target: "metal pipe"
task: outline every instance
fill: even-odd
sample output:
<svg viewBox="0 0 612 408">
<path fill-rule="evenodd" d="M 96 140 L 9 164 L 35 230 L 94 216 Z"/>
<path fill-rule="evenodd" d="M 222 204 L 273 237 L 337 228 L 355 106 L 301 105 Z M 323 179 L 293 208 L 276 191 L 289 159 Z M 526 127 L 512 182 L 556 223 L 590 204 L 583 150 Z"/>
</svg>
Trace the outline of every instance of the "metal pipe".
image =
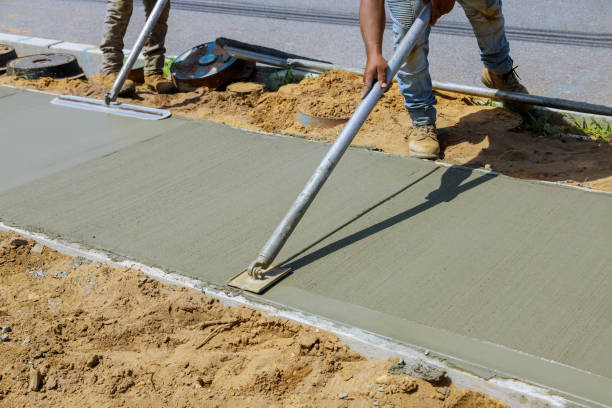
<svg viewBox="0 0 612 408">
<path fill-rule="evenodd" d="M 116 100 L 119 92 L 141 51 L 145 41 L 151 32 L 158 20 L 168 0 L 158 0 L 150 14 L 127 60 L 120 71 L 110 91 L 105 93 L 105 103 L 108 105 Z"/>
<path fill-rule="evenodd" d="M 603 105 L 593 104 L 585 102 L 520 93 L 452 83 L 448 83 L 436 81 L 432 81 L 433 88 L 439 90 L 456 92 L 474 96 L 484 97 L 509 102 L 515 102 L 552 108 L 576 112 L 608 116 L 612 116 L 612 107 Z M 359 75 L 363 75 L 363 69 L 342 67 L 331 64 L 320 63 L 297 59 L 287 60 L 289 66 L 304 69 L 308 69 L 318 72 L 323 72 L 335 69 L 351 72 Z"/>
<path fill-rule="evenodd" d="M 433 88 L 441 90 L 457 92 L 475 96 L 486 97 L 493 99 L 547 107 L 584 113 L 612 116 L 612 107 L 584 102 L 535 95 L 471 86 L 452 83 L 444 83 L 432 80 Z"/>
<path fill-rule="evenodd" d="M 321 188 L 339 161 L 378 101 L 384 93 L 378 81 L 360 104 L 345 126 L 337 139 L 327 153 L 308 182 L 274 232 L 261 250 L 259 255 L 248 267 L 249 275 L 253 278 L 261 278 L 264 270 L 271 264 L 303 216 Z M 431 17 L 431 6 L 429 2 L 423 9 L 399 45 L 394 55 L 388 63 L 387 81 L 391 82 L 397 73 L 402 62 L 414 46 L 428 25 Z"/>
</svg>

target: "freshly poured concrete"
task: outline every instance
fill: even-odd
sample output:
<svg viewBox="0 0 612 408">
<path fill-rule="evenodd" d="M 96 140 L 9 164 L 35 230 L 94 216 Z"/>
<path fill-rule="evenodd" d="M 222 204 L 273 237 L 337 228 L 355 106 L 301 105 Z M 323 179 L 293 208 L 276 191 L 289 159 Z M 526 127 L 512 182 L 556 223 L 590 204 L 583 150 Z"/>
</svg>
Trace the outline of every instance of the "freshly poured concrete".
<svg viewBox="0 0 612 408">
<path fill-rule="evenodd" d="M 278 258 L 294 268 L 294 273 L 265 294 L 264 298 L 350 324 L 508 375 L 549 386 L 599 403 L 612 405 L 612 252 L 612 196 L 510 179 L 459 168 L 447 169 L 428 162 L 350 149 Z M 252 261 L 329 146 L 296 139 L 260 135 L 206 122 L 172 119 L 156 123 L 120 118 L 130 124 L 117 135 L 151 135 L 103 157 L 77 153 L 82 163 L 47 176 L 34 166 L 22 165 L 22 180 L 38 179 L 0 193 L 0 220 L 53 235 L 221 285 Z M 75 113 L 69 117 L 69 135 L 88 135 L 89 129 L 107 127 L 114 119 L 102 114 L 84 117 Z M 60 126 L 49 119 L 52 105 L 39 105 L 43 120 L 21 123 L 21 130 L 36 144 L 46 140 L 42 130 Z M 0 143 L 13 149 L 10 162 L 18 166 L 29 154 L 27 145 L 17 145 L 3 133 Z M 27 94 L 0 98 L 0 111 L 10 111 L 12 97 L 50 97 Z M 57 151 L 68 141 L 57 140 Z"/>
<path fill-rule="evenodd" d="M 120 116 L 102 114 L 94 112 L 49 105 L 49 95 L 27 92 L 0 86 L 0 114 L 2 121 L 0 159 L 0 192 L 26 182 L 113 152 L 123 147 L 170 131 L 180 125 L 181 121 L 171 121 L 135 123 Z M 80 122 L 73 128 L 75 116 Z M 99 121 L 101 115 L 105 119 Z"/>
</svg>

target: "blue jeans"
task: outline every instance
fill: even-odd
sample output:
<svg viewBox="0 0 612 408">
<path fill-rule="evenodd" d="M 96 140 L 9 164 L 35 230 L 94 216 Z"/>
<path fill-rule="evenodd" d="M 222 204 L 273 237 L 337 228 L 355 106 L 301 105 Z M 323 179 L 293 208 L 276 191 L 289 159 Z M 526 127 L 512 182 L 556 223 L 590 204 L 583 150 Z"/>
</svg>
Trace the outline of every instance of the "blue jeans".
<svg viewBox="0 0 612 408">
<path fill-rule="evenodd" d="M 485 67 L 497 74 L 504 74 L 512 69 L 512 61 L 509 55 L 509 45 L 505 35 L 504 20 L 502 13 L 502 0 L 457 0 L 461 5 L 473 28 L 480 50 L 481 59 Z M 405 100 L 405 104 L 414 125 L 436 125 L 436 99 L 433 93 L 428 61 L 429 41 L 430 28 L 427 28 L 421 38 L 404 61 L 398 73 L 398 81 L 401 92 Z M 400 21 L 395 18 L 392 12 L 394 50 L 398 45 L 414 21 Z M 403 0 L 407 2 L 412 2 L 418 15 L 423 5 L 421 0 Z"/>
</svg>

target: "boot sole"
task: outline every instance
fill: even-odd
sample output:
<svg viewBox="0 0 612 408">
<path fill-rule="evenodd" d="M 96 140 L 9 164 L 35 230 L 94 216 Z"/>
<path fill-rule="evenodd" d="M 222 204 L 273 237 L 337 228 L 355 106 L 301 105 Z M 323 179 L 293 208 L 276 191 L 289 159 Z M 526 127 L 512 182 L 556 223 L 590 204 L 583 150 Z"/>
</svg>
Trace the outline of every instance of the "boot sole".
<svg viewBox="0 0 612 408">
<path fill-rule="evenodd" d="M 422 159 L 437 159 L 439 156 L 439 154 L 423 153 L 416 152 L 410 151 L 410 157 L 412 157 Z"/>
</svg>

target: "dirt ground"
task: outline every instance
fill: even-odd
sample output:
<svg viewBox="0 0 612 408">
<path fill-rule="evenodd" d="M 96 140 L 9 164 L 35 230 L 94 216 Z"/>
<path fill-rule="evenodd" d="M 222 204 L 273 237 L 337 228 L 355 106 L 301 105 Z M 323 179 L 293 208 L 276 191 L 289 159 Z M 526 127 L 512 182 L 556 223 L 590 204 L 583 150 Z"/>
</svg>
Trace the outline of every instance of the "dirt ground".
<svg viewBox="0 0 612 408">
<path fill-rule="evenodd" d="M 64 255 L 13 233 L 0 232 L 0 406 L 13 407 L 311 407 L 444 407 L 449 408 L 506 407 L 498 401 L 478 392 L 458 389 L 445 377 L 434 383 L 400 374 L 392 374 L 387 371 L 398 360 L 368 361 L 341 342 L 334 335 L 282 319 L 262 316 L 259 312 L 243 307 L 228 307 L 196 290 L 167 286 L 129 268 L 114 269 L 106 265 Z"/>
<path fill-rule="evenodd" d="M 446 92 L 437 92 L 438 125 L 444 161 L 476 167 L 486 167 L 514 177 L 558 181 L 612 192 L 612 145 L 604 141 L 589 141 L 538 135 L 524 129 L 520 115 L 501 108 L 476 104 L 473 98 Z M 311 139 L 331 141 L 341 132 L 342 124 L 331 128 L 314 128 L 305 126 L 296 118 L 299 111 L 317 116 L 343 118 L 349 117 L 359 103 L 362 77 L 342 71 L 331 71 L 318 77 L 283 86 L 276 92 L 267 92 L 255 84 L 229 87 L 223 91 L 214 91 L 203 88 L 172 95 L 155 95 L 140 87 L 135 99 L 121 99 L 125 102 L 167 109 L 180 116 L 210 120 L 238 127 L 262 131 L 296 135 Z M 403 105 L 403 100 L 396 85 L 379 102 L 352 144 L 406 156 L 409 152 L 405 138 L 411 131 L 410 118 Z M 0 76 L 0 84 L 33 88 L 61 94 L 70 94 L 102 98 L 103 92 L 99 77 L 94 76 L 87 81 L 77 80 L 28 80 L 20 78 Z M 575 129 L 559 129 L 571 134 Z"/>
</svg>

